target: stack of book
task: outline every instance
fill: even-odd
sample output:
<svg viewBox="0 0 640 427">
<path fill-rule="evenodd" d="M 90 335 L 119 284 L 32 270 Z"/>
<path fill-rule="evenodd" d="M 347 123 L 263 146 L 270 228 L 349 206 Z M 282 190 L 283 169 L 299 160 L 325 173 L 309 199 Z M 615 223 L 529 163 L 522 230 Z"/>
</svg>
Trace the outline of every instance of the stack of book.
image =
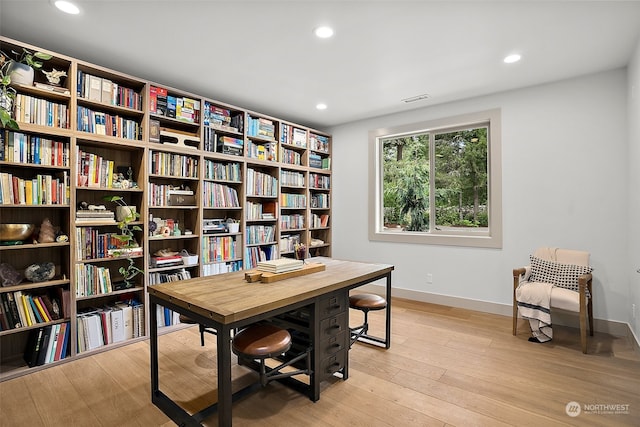
<svg viewBox="0 0 640 427">
<path fill-rule="evenodd" d="M 302 269 L 303 265 L 304 265 L 302 260 L 291 259 L 289 258 L 282 258 L 268 261 L 259 261 L 257 264 L 257 269 L 260 271 L 272 273 L 282 273 Z"/>
<path fill-rule="evenodd" d="M 76 213 L 76 222 L 89 223 L 93 222 L 106 223 L 115 223 L 115 217 L 113 211 L 105 210 L 77 210 Z"/>
<path fill-rule="evenodd" d="M 179 255 L 174 255 L 170 256 L 158 256 L 150 258 L 151 266 L 153 268 L 158 268 L 179 266 L 183 266 L 183 258 Z"/>
</svg>

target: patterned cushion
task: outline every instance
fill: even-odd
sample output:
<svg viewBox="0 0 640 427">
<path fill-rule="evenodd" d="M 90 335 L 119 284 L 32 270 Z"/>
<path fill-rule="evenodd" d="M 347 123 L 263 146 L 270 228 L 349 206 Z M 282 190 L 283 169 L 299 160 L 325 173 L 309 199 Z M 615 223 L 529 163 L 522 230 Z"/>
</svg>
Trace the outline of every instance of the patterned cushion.
<svg viewBox="0 0 640 427">
<path fill-rule="evenodd" d="M 533 282 L 539 282 L 550 283 L 556 286 L 579 292 L 578 279 L 580 275 L 592 272 L 592 267 L 568 264 L 563 264 L 545 260 L 530 255 L 531 265 L 531 275 L 529 280 Z"/>
</svg>

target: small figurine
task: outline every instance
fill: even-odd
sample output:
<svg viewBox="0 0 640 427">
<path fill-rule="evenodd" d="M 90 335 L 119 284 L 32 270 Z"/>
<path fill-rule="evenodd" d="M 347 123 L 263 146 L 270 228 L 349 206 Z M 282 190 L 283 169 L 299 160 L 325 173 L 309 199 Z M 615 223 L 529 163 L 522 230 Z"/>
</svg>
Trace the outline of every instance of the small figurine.
<svg viewBox="0 0 640 427">
<path fill-rule="evenodd" d="M 66 77 L 67 75 L 65 71 L 59 71 L 54 68 L 53 67 L 52 71 L 48 71 L 42 70 L 42 71 L 45 75 L 49 83 L 53 85 L 59 85 L 61 77 Z"/>
<path fill-rule="evenodd" d="M 55 233 L 54 228 L 52 224 L 48 218 L 45 218 L 40 226 L 40 230 L 38 240 L 39 243 L 51 243 L 55 242 Z"/>
</svg>

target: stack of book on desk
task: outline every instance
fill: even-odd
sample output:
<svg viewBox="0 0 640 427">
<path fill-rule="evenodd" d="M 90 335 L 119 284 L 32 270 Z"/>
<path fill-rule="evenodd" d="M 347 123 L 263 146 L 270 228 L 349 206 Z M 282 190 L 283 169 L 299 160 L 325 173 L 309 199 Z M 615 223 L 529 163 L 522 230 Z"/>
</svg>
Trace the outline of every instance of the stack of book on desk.
<svg viewBox="0 0 640 427">
<path fill-rule="evenodd" d="M 266 261 L 261 261 L 257 263 L 257 269 L 260 271 L 272 273 L 282 273 L 302 269 L 303 265 L 303 261 L 289 258 L 282 258 L 274 260 Z"/>
</svg>

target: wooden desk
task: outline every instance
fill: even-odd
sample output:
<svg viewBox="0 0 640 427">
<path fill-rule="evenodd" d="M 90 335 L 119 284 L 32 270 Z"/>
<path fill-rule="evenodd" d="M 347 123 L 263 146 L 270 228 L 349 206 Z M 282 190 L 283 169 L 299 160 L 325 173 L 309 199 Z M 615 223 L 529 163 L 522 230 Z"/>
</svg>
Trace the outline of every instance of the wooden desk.
<svg viewBox="0 0 640 427">
<path fill-rule="evenodd" d="M 327 258 L 313 258 L 312 262 L 320 262 L 326 265 L 325 271 L 272 283 L 247 283 L 244 279 L 244 271 L 204 277 L 157 285 L 148 287 L 150 307 L 150 353 L 152 402 L 179 425 L 196 426 L 205 418 L 217 410 L 220 427 L 233 425 L 231 410 L 234 397 L 231 386 L 231 330 L 303 307 L 309 307 L 312 344 L 312 364 L 313 372 L 310 376 L 309 395 L 314 402 L 320 398 L 320 382 L 327 377 L 322 370 L 321 349 L 321 319 L 326 318 L 321 311 L 331 311 L 334 307 L 348 305 L 348 290 L 381 279 L 386 279 L 387 302 L 385 347 L 389 347 L 390 339 L 391 273 L 394 267 L 390 265 L 343 261 Z M 159 304 L 181 313 L 206 326 L 217 329 L 218 402 L 191 416 L 159 390 L 158 342 L 156 307 Z M 345 380 L 348 376 L 348 342 L 345 334 L 344 351 L 344 363 L 340 370 Z"/>
</svg>

